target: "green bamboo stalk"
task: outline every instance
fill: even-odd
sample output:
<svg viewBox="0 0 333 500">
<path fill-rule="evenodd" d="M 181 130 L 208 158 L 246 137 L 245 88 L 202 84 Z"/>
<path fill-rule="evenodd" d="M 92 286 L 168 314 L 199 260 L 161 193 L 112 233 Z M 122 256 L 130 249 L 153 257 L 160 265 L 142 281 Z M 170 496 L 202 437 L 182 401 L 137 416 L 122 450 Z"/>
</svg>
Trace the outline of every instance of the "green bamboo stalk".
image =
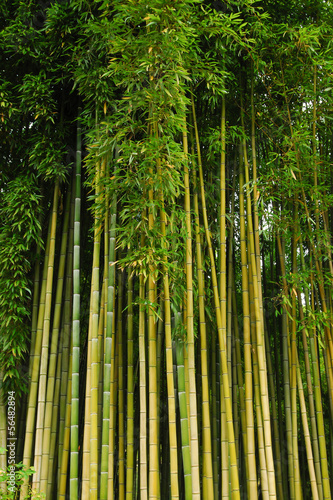
<svg viewBox="0 0 333 500">
<path fill-rule="evenodd" d="M 241 425 L 243 446 L 245 454 L 245 461 L 247 461 L 246 457 L 247 443 L 247 432 L 246 413 L 245 394 L 245 390 L 243 374 L 243 362 L 241 354 L 240 343 L 240 336 L 238 322 L 237 306 L 236 293 L 233 273 L 231 270 L 230 278 L 233 282 L 232 291 L 232 296 L 233 324 L 235 348 L 235 360 L 234 365 L 236 366 L 237 376 L 237 389 L 239 393 L 239 409 Z M 238 461 L 238 468 L 241 461 L 239 455 L 237 455 Z M 246 473 L 246 481 L 248 477 L 248 473 Z M 233 404 L 237 403 L 236 399 Z M 235 380 L 235 386 L 236 384 L 236 378 Z M 234 419 L 236 416 L 234 413 Z M 247 464 L 246 469 L 247 471 Z"/>
<path fill-rule="evenodd" d="M 108 271 L 108 266 L 104 267 L 103 274 L 102 285 L 99 314 L 98 339 L 98 357 L 101 361 L 104 360 L 105 336 L 105 308 L 106 304 L 105 302 L 106 298 L 107 282 L 106 274 Z M 99 363 L 98 370 L 98 409 L 97 413 L 98 425 L 98 446 L 99 468 L 99 476 L 100 474 L 100 463 L 102 440 L 102 431 L 103 409 L 103 379 L 104 373 L 103 366 Z"/>
<path fill-rule="evenodd" d="M 116 199 L 113 195 L 111 206 L 111 216 L 109 234 L 108 278 L 107 295 L 106 322 L 105 348 L 104 363 L 104 376 L 103 399 L 102 445 L 101 460 L 101 471 L 100 494 L 101 500 L 106 500 L 108 495 L 108 473 L 109 451 L 109 431 L 110 425 L 109 421 L 110 413 L 110 395 L 111 373 L 112 351 L 112 338 L 114 330 L 114 313 L 115 291 L 115 236 L 116 214 Z"/>
<path fill-rule="evenodd" d="M 189 436 L 188 414 L 186 397 L 185 384 L 184 348 L 184 346 L 181 340 L 177 338 L 176 343 L 177 374 L 178 386 L 178 395 L 180 416 L 181 432 L 182 453 L 185 493 L 185 500 L 189 500 L 192 499 L 192 490 L 191 467 L 191 460 Z M 181 313 L 177 312 L 175 317 L 176 325 L 178 325 L 181 321 L 180 317 Z"/>
<path fill-rule="evenodd" d="M 292 435 L 293 457 L 293 465 L 295 481 L 295 494 L 296 498 L 301 500 L 303 497 L 300 476 L 298 445 L 298 429 L 297 406 L 297 358 L 296 335 L 297 326 L 296 307 L 296 292 L 293 287 L 292 293 L 291 316 L 291 333 L 290 340 L 291 344 L 290 353 L 290 390 L 291 400 L 292 422 Z M 297 219 L 298 203 L 296 198 L 294 204 L 294 220 L 292 242 L 292 271 L 295 276 L 297 273 L 297 259 L 296 261 L 297 250 L 296 233 L 298 224 Z"/>
<path fill-rule="evenodd" d="M 126 500 L 134 500 L 134 418 L 135 414 L 134 405 L 134 351 L 133 328 L 133 279 L 129 274 L 128 279 L 128 284 L 127 301 L 128 305 L 127 324 L 127 417 L 126 421 L 127 425 L 126 444 Z"/>
<path fill-rule="evenodd" d="M 123 299 L 122 295 L 124 275 L 121 271 L 118 283 L 119 288 L 118 301 L 117 336 L 118 360 L 118 490 L 119 500 L 125 500 L 125 436 L 124 401 L 124 367 L 123 344 L 123 323 L 122 319 L 123 313 Z"/>
<path fill-rule="evenodd" d="M 72 338 L 72 388 L 71 411 L 70 476 L 70 500 L 77 500 L 79 495 L 78 491 L 79 469 L 79 385 L 80 381 L 79 374 L 80 348 L 80 251 L 80 244 L 81 240 L 80 236 L 81 224 L 81 131 L 81 110 L 80 107 L 78 111 L 77 130 L 76 172 L 75 175 L 75 201 L 74 224 L 73 274 L 73 315 Z"/>
<path fill-rule="evenodd" d="M 310 335 L 310 349 L 312 365 L 313 383 L 315 400 L 319 446 L 320 454 L 320 461 L 322 478 L 322 482 L 324 499 L 330 499 L 330 487 L 328 479 L 328 468 L 327 453 L 324 421 L 323 416 L 323 412 L 321 390 L 319 365 L 319 357 L 316 349 L 316 345 L 315 334 L 316 336 L 315 328 L 311 328 L 309 333 Z M 313 311 L 315 311 L 314 303 L 313 282 L 313 278 L 311 275 L 311 280 L 312 288 L 311 292 L 312 300 L 311 306 Z"/>
<path fill-rule="evenodd" d="M 58 462 L 58 477 L 60 477 L 59 466 L 61 461 L 57 458 L 62 456 L 64 430 L 66 406 L 66 396 L 68 373 L 68 361 L 69 341 L 71 329 L 72 313 L 71 306 L 73 271 L 74 215 L 74 189 L 71 189 L 71 198 L 70 217 L 69 236 L 67 248 L 65 288 L 63 310 L 63 316 L 61 324 L 58 346 L 57 369 L 54 393 L 53 409 L 51 433 L 50 452 L 47 493 L 47 498 L 52 498 L 53 493 L 56 489 L 58 481 L 56 467 Z"/>
<path fill-rule="evenodd" d="M 146 377 L 146 358 L 145 335 L 145 314 L 143 304 L 145 296 L 145 287 L 143 274 L 140 274 L 139 279 L 140 280 L 139 287 L 139 297 L 141 302 L 139 312 L 139 382 L 140 386 L 139 390 L 140 400 L 140 474 L 140 499 L 144 500 L 148 499 L 147 468 L 147 428 L 146 430 L 147 414 Z"/>
<path fill-rule="evenodd" d="M 97 500 L 98 496 L 98 398 L 99 376 L 99 342 L 98 338 L 99 322 L 99 306 L 100 290 L 99 281 L 100 259 L 100 241 L 101 237 L 100 224 L 100 218 L 96 209 L 95 218 L 93 256 L 92 281 L 91 306 L 91 360 L 90 383 L 91 402 L 90 411 L 90 428 L 89 447 L 90 455 L 89 478 L 89 499 L 93 500 Z M 96 195 L 99 196 L 100 167 L 97 164 L 96 171 Z"/>
<path fill-rule="evenodd" d="M 73 229 L 74 217 L 72 214 L 71 219 L 71 226 L 69 236 L 68 254 L 66 272 L 65 296 L 64 301 L 64 314 L 63 323 L 60 334 L 60 339 L 59 348 L 61 351 L 59 354 L 61 362 L 59 413 L 59 424 L 57 438 L 57 446 L 58 450 L 57 455 L 59 457 L 58 462 L 58 475 L 57 482 L 60 483 L 61 467 L 61 458 L 63 455 L 63 450 L 66 422 L 66 415 L 67 403 L 69 395 L 67 393 L 68 383 L 69 371 L 69 367 L 71 356 L 70 350 L 72 325 L 72 305 L 73 283 L 73 255 L 74 233 Z M 72 206 L 72 212 L 74 213 L 73 201 Z M 74 188 L 71 193 L 74 195 Z"/>
<path fill-rule="evenodd" d="M 112 333 L 111 342 L 111 353 L 110 392 L 110 399 L 109 422 L 109 429 L 108 444 L 109 448 L 108 457 L 108 491 L 107 489 L 108 500 L 114 500 L 115 482 L 115 462 L 116 440 L 116 422 L 117 388 L 117 348 L 115 318 L 115 314 L 109 315 L 109 317 L 111 324 Z M 111 299 L 113 299 L 112 312 L 115 311 L 115 291 Z"/>
<path fill-rule="evenodd" d="M 66 492 L 68 480 L 68 469 L 70 453 L 70 441 L 71 419 L 71 410 L 72 388 L 72 346 L 70 346 L 70 352 L 68 373 L 67 386 L 67 390 L 66 392 L 67 396 L 65 417 L 64 436 L 63 440 L 62 453 L 61 457 L 59 457 L 60 465 L 59 483 L 58 490 L 58 500 L 65 500 L 66 496 Z"/>
<path fill-rule="evenodd" d="M 302 300 L 300 292 L 298 290 L 298 303 L 300 319 L 303 326 L 302 329 L 302 337 L 306 376 L 308 391 L 308 396 L 310 419 L 311 438 L 313 451 L 314 463 L 316 474 L 316 478 L 318 493 L 320 500 L 323 500 L 322 476 L 321 471 L 320 455 L 318 438 L 317 423 L 314 394 L 311 372 L 311 362 L 309 354 L 308 338 L 310 338 L 310 334 L 305 325 Z M 304 297 L 307 311 L 310 311 L 310 304 L 309 295 L 307 287 L 303 287 Z M 305 270 L 305 264 L 302 240 L 300 237 L 300 253 L 302 270 Z"/>
</svg>

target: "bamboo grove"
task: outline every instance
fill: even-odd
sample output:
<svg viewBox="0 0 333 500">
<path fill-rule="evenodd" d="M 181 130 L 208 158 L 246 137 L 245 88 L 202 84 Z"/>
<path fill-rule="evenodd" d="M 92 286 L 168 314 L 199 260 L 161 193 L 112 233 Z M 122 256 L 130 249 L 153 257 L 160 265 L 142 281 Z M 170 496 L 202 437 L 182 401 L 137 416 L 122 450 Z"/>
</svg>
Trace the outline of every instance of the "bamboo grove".
<svg viewBox="0 0 333 500">
<path fill-rule="evenodd" d="M 0 5 L 0 344 L 1 405 L 0 410 L 0 498 L 45 498 L 49 500 L 212 499 L 332 499 L 333 471 L 333 364 L 332 277 L 333 186 L 332 5 L 324 0 L 303 3 L 287 2 L 156 0 L 5 1 Z M 16 396 L 16 463 L 27 472 L 11 497 L 6 485 L 9 393 Z"/>
</svg>

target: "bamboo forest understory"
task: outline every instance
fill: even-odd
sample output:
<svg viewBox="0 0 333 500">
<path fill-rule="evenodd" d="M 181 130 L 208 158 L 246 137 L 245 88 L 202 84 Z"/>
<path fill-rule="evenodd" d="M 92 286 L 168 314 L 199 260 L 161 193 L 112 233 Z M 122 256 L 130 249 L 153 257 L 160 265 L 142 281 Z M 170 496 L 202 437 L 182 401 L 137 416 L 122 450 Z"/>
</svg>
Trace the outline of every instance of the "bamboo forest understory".
<svg viewBox="0 0 333 500">
<path fill-rule="evenodd" d="M 333 168 L 333 4 L 326 0 L 290 1 L 216 0 L 1 0 L 0 15 L 0 499 L 95 500 L 241 500 L 330 500 L 333 492 Z"/>
</svg>

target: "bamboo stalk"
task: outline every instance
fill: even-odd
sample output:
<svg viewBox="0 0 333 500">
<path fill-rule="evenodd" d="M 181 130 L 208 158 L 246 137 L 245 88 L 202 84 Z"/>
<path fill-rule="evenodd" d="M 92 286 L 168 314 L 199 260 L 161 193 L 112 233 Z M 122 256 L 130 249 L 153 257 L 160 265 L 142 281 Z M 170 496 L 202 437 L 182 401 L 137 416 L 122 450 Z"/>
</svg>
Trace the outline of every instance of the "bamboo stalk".
<svg viewBox="0 0 333 500">
<path fill-rule="evenodd" d="M 124 366 L 123 343 L 123 323 L 122 319 L 123 315 L 123 283 L 124 277 L 122 271 L 118 281 L 119 289 L 118 300 L 117 337 L 118 359 L 118 438 L 118 490 L 119 500 L 125 500 L 125 439 L 124 404 Z"/>
<path fill-rule="evenodd" d="M 171 321 L 170 289 L 169 284 L 169 277 L 166 254 L 163 259 L 163 279 L 164 301 L 165 344 L 166 356 L 167 393 L 168 401 L 169 444 L 170 454 L 170 468 L 171 498 L 177 500 L 179 497 L 178 470 L 177 436 L 176 417 L 176 405 L 173 366 L 172 340 Z M 167 250 L 166 229 L 167 224 L 164 203 L 164 196 L 162 188 L 159 193 L 161 206 L 160 211 L 160 220 L 161 232 L 163 240 L 163 248 Z M 159 179 L 161 180 L 161 161 L 159 157 L 157 159 L 157 171 Z M 158 132 L 155 127 L 155 136 L 158 137 Z"/>
<path fill-rule="evenodd" d="M 109 234 L 108 276 L 107 293 L 106 322 L 105 344 L 104 351 L 104 369 L 103 406 L 102 437 L 101 466 L 100 493 L 101 500 L 107 500 L 108 494 L 109 458 L 110 451 L 109 446 L 110 419 L 111 397 L 111 364 L 114 359 L 112 356 L 112 346 L 114 351 L 113 341 L 114 323 L 115 284 L 115 257 L 116 253 L 115 246 L 116 207 L 116 197 L 113 196 L 111 207 L 111 216 Z M 111 454 L 114 454 L 112 449 Z"/>
<path fill-rule="evenodd" d="M 188 156 L 188 144 L 186 122 L 184 122 L 183 133 L 183 146 L 185 159 L 184 170 L 185 203 L 186 221 L 186 317 L 187 339 L 188 357 L 189 395 L 190 415 L 189 413 L 190 431 L 191 472 L 192 478 L 192 496 L 193 500 L 200 499 L 200 490 L 199 453 L 196 392 L 195 367 L 194 332 L 193 315 L 193 281 L 192 258 L 192 241 L 191 218 L 190 188 L 189 181 Z"/>
<path fill-rule="evenodd" d="M 140 397 L 140 471 L 140 499 L 147 500 L 148 498 L 147 467 L 147 437 L 146 422 L 147 418 L 146 383 L 146 364 L 145 331 L 145 314 L 143 304 L 145 293 L 144 277 L 141 273 L 139 277 L 140 282 L 139 287 L 139 297 L 141 303 L 139 313 L 139 379 L 140 387 L 139 391 Z"/>
<path fill-rule="evenodd" d="M 61 243 L 59 264 L 55 299 L 55 303 L 51 341 L 49 348 L 50 351 L 48 365 L 47 382 L 46 395 L 45 412 L 43 429 L 42 458 L 41 468 L 40 491 L 47 492 L 48 472 L 50 447 L 53 406 L 55 379 L 57 362 L 57 358 L 59 335 L 61 315 L 63 305 L 62 300 L 65 271 L 65 266 L 67 255 L 66 251 L 67 247 L 70 209 L 70 204 L 71 194 L 69 190 L 67 194 L 64 217 L 62 239 Z"/>
<path fill-rule="evenodd" d="M 200 229 L 199 212 L 198 197 L 196 187 L 196 175 L 194 172 L 194 201 L 195 223 L 196 250 L 198 282 L 199 308 L 200 336 L 201 369 L 202 391 L 202 447 L 203 475 L 202 494 L 203 500 L 214 500 L 214 495 L 213 472 L 212 461 L 211 436 L 211 426 L 209 400 L 208 362 L 206 326 L 205 311 L 205 303 L 204 294 L 205 288 L 200 237 Z"/>
<path fill-rule="evenodd" d="M 253 395 L 252 364 L 252 349 L 251 336 L 250 313 L 248 275 L 248 264 L 246 242 L 246 238 L 244 198 L 244 179 L 243 170 L 241 167 L 239 178 L 239 185 L 240 193 L 239 197 L 240 209 L 241 260 L 242 270 L 242 287 L 243 309 L 243 325 L 244 347 L 245 392 L 246 433 L 246 442 L 245 453 L 247 464 L 247 471 L 248 475 L 247 486 L 249 498 L 256 498 L 257 494 L 257 483 L 256 460 L 254 430 Z"/>
<path fill-rule="evenodd" d="M 45 310 L 43 304 L 40 309 L 37 329 L 39 333 L 36 337 L 35 353 L 31 375 L 31 379 L 28 403 L 28 408 L 25 441 L 23 455 L 23 463 L 28 467 L 30 466 L 33 443 L 33 439 L 35 427 L 36 414 L 37 394 L 41 396 L 37 399 L 40 401 L 39 408 L 38 434 L 36 437 L 36 447 L 38 466 L 39 468 L 41 456 L 42 422 L 44 414 L 43 410 L 44 406 L 43 402 L 45 385 L 39 383 L 41 369 L 40 364 L 43 351 L 43 364 L 47 363 L 47 357 L 48 335 L 50 323 L 51 296 L 52 294 L 53 272 L 55 245 L 55 239 L 57 215 L 57 209 L 59 194 L 59 181 L 57 181 L 55 186 L 50 231 L 50 241 L 47 276 L 45 292 Z M 22 500 L 27 493 L 27 479 L 21 487 L 20 497 Z M 34 483 L 36 484 L 38 478 L 35 474 Z M 46 376 L 45 369 L 42 378 Z M 38 470 L 36 462 L 36 470 L 40 472 L 40 467 Z"/>
<path fill-rule="evenodd" d="M 219 295 L 218 288 L 214 253 L 212 247 L 211 238 L 208 223 L 205 195 L 201 158 L 199 155 L 200 147 L 197 148 L 201 197 L 204 225 L 210 260 L 211 268 L 212 283 L 218 331 L 220 350 L 220 356 L 224 396 L 226 408 L 226 417 L 228 432 L 230 465 L 231 487 L 231 494 L 234 495 L 235 499 L 239 498 L 239 481 L 236 450 L 235 445 L 232 412 L 232 408 L 230 395 L 227 357 L 226 352 L 226 347 L 223 334 Z M 195 109 L 193 105 L 193 116 L 195 127 L 196 141 L 199 147 L 199 140 L 195 116 Z"/>
<path fill-rule="evenodd" d="M 77 130 L 77 144 L 76 161 L 75 184 L 74 235 L 73 262 L 73 314 L 72 337 L 72 380 L 71 423 L 71 442 L 70 465 L 70 500 L 77 500 L 79 495 L 78 489 L 79 473 L 79 390 L 80 378 L 79 373 L 80 351 L 80 249 L 81 240 L 80 236 L 81 226 L 81 133 L 81 111 L 80 107 L 78 111 Z"/>
<path fill-rule="evenodd" d="M 192 499 L 192 490 L 191 467 L 191 459 L 189 437 L 188 415 L 186 398 L 185 383 L 184 348 L 183 344 L 179 338 L 176 342 L 177 369 L 178 389 L 179 408 L 180 414 L 181 436 L 182 450 L 183 466 L 185 493 L 185 500 L 189 500 Z M 176 313 L 176 325 L 181 322 L 179 318 L 181 313 Z"/>
<path fill-rule="evenodd" d="M 127 301 L 128 305 L 127 326 L 127 418 L 126 451 L 126 500 L 133 500 L 134 496 L 134 429 L 135 425 L 134 420 L 135 413 L 134 404 L 134 351 L 133 328 L 133 279 L 129 274 L 128 279 L 128 284 Z"/>
<path fill-rule="evenodd" d="M 60 472 L 59 476 L 58 497 L 59 500 L 65 500 L 66 496 L 67 483 L 68 473 L 68 468 L 70 453 L 70 439 L 71 417 L 71 410 L 72 388 L 72 348 L 70 352 L 68 375 L 67 386 L 67 390 L 66 392 L 67 396 L 65 418 L 64 435 L 62 451 L 62 455 L 63 456 L 59 457 L 60 461 Z"/>
</svg>

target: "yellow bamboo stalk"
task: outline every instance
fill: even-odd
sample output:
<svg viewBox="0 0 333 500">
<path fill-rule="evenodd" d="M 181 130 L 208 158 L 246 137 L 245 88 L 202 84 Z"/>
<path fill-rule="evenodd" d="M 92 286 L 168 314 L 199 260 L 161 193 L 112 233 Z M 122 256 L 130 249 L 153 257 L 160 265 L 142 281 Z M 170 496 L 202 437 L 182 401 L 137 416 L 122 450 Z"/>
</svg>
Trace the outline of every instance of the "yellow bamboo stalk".
<svg viewBox="0 0 333 500">
<path fill-rule="evenodd" d="M 240 337 L 238 323 L 237 305 L 236 296 L 235 284 L 233 283 L 232 291 L 232 295 L 233 325 L 235 346 L 235 350 L 236 356 L 234 365 L 236 366 L 237 376 L 237 386 L 239 393 L 239 409 L 242 433 L 243 447 L 246 454 L 247 448 L 247 432 L 246 413 L 245 394 L 245 390 L 243 374 L 243 362 L 241 354 L 240 343 Z M 230 279 L 234 282 L 234 278 L 231 271 Z M 240 461 L 239 455 L 237 455 L 238 465 Z M 234 405 L 237 401 L 233 401 Z M 236 418 L 235 414 L 233 418 Z M 247 471 L 247 464 L 246 469 Z"/>
<path fill-rule="evenodd" d="M 254 391 L 255 401 L 257 428 L 258 453 L 259 459 L 260 483 L 261 495 L 264 500 L 269 500 L 270 496 L 268 480 L 267 462 L 265 450 L 265 438 L 264 433 L 262 403 L 260 391 L 260 384 L 259 369 L 257 351 L 256 324 L 256 319 L 254 301 L 254 289 L 252 268 L 250 264 L 248 269 L 249 281 L 249 294 L 250 316 L 251 341 L 253 369 Z M 248 246 L 247 250 L 248 256 L 248 261 L 250 261 L 250 250 Z M 249 229 L 247 229 L 247 234 L 249 238 Z"/>
<path fill-rule="evenodd" d="M 54 396 L 52 408 L 52 419 L 50 441 L 49 464 L 48 469 L 47 490 L 46 494 L 46 498 L 52 498 L 53 495 L 56 488 L 56 481 L 55 466 L 57 457 L 56 452 L 57 436 L 57 432 L 59 421 L 59 416 L 60 388 L 61 374 L 62 356 L 61 351 L 58 351 L 57 365 L 56 372 L 54 391 Z M 62 348 L 62 339 L 60 339 L 59 343 Z"/>
<path fill-rule="evenodd" d="M 298 301 L 300 320 L 303 324 L 302 333 L 302 339 L 306 373 L 306 379 L 308 390 L 308 398 L 310 418 L 311 440 L 313 452 L 314 465 L 316 474 L 316 482 L 318 491 L 319 499 L 323 500 L 322 478 L 321 473 L 320 455 L 319 448 L 317 426 L 316 414 L 314 396 L 314 390 L 312 382 L 310 361 L 309 352 L 309 348 L 307 342 L 309 335 L 309 333 L 304 326 L 304 319 L 303 306 L 300 292 L 298 290 Z M 303 291 L 307 308 L 309 311 L 310 305 L 308 294 L 308 291 L 305 287 Z M 301 259 L 303 261 L 304 257 L 302 250 L 302 243 L 301 243 Z M 303 262 L 302 263 L 303 268 Z"/>
<path fill-rule="evenodd" d="M 254 426 L 253 398 L 252 361 L 251 324 L 250 317 L 248 264 L 246 242 L 245 214 L 244 199 L 244 179 L 243 170 L 241 167 L 239 178 L 239 185 L 240 193 L 239 197 L 241 248 L 242 284 L 243 312 L 244 359 L 245 389 L 246 434 L 246 444 L 245 453 L 247 465 L 248 480 L 247 485 L 248 494 L 249 498 L 256 498 L 257 494 L 257 481 Z"/>
<path fill-rule="evenodd" d="M 63 227 L 63 232 L 61 244 L 56 293 L 55 298 L 55 306 L 54 310 L 51 343 L 49 347 L 50 353 L 48 363 L 45 411 L 42 440 L 42 458 L 40 484 L 40 491 L 46 493 L 48 480 L 48 471 L 50 451 L 51 429 L 52 423 L 54 391 L 57 362 L 57 357 L 62 303 L 63 288 L 65 273 L 65 267 L 67 255 L 68 228 L 69 224 L 70 206 L 70 202 L 71 194 L 68 192 L 65 207 Z"/>
<path fill-rule="evenodd" d="M 209 401 L 208 361 L 206 325 L 205 314 L 205 305 L 204 292 L 205 288 L 204 277 L 202 262 L 202 256 L 200 236 L 200 229 L 199 212 L 198 197 L 196 189 L 196 175 L 194 172 L 194 201 L 195 223 L 196 250 L 198 282 L 199 308 L 200 336 L 201 369 L 202 391 L 202 447 L 203 461 L 202 494 L 203 500 L 214 500 L 214 494 L 213 471 L 212 462 L 211 433 L 211 427 Z"/>
<path fill-rule="evenodd" d="M 315 470 L 312 449 L 310 434 L 307 416 L 307 412 L 304 394 L 303 383 L 301 376 L 300 368 L 299 363 L 297 352 L 296 351 L 297 361 L 297 382 L 299 397 L 301 415 L 305 442 L 306 450 L 310 481 L 312 496 L 312 500 L 319 500 L 319 497 Z"/>
<path fill-rule="evenodd" d="M 103 412 L 103 392 L 104 372 L 103 367 L 101 364 L 102 360 L 104 360 L 105 342 L 105 301 L 107 286 L 107 281 L 106 274 L 108 271 L 108 265 L 106 268 L 104 267 L 102 283 L 101 298 L 100 302 L 99 315 L 98 340 L 98 355 L 100 362 L 98 368 L 98 381 L 99 379 L 98 388 L 98 441 L 99 473 L 100 475 L 100 462 L 102 442 L 102 434 Z"/>
<path fill-rule="evenodd" d="M 193 281 L 192 258 L 191 214 L 190 191 L 188 161 L 188 144 L 186 122 L 184 120 L 183 137 L 183 146 L 185 158 L 184 171 L 185 204 L 186 220 L 186 317 L 187 337 L 188 357 L 189 395 L 190 411 L 189 415 L 190 427 L 190 443 L 191 459 L 192 481 L 192 496 L 193 500 L 200 499 L 200 483 L 199 460 L 199 448 L 198 435 L 197 412 L 196 391 L 195 368 L 194 333 L 193 314 Z"/>
<path fill-rule="evenodd" d="M 163 266 L 163 279 L 164 301 L 165 344 L 166 356 L 167 391 L 168 397 L 168 412 L 169 434 L 170 462 L 170 477 L 171 495 L 172 499 L 177 500 L 179 497 L 178 472 L 177 428 L 176 423 L 176 401 L 174 381 L 173 366 L 172 340 L 171 321 L 170 291 L 169 284 L 169 276 L 167 264 L 167 257 L 165 254 Z M 166 237 L 166 215 L 164 207 L 164 198 L 163 191 L 161 188 L 160 195 L 160 201 L 161 205 L 160 214 L 160 218 L 161 232 L 163 240 L 163 248 L 167 248 Z M 157 170 L 159 178 L 161 179 L 161 161 L 159 157 L 157 160 Z M 155 136 L 158 137 L 158 133 L 155 127 Z"/>
<path fill-rule="evenodd" d="M 36 346 L 35 346 L 37 330 L 42 330 L 43 321 L 45 308 L 45 303 L 46 289 L 48 269 L 48 265 L 50 246 L 51 228 L 52 222 L 52 218 L 50 216 L 49 221 L 47 239 L 45 249 L 44 261 L 41 286 L 39 298 L 37 292 L 38 287 L 35 282 L 34 290 L 35 288 L 34 294 L 36 293 L 36 298 L 34 295 L 34 309 L 37 307 L 37 322 L 35 325 L 35 317 L 33 318 L 32 329 L 36 329 L 36 333 L 32 333 L 32 340 L 30 349 L 29 364 L 29 393 L 30 391 L 30 386 L 32 378 L 32 372 L 34 364 Z M 35 302 L 37 302 L 37 306 L 36 306 Z M 38 275 L 40 274 L 38 271 Z"/>
<path fill-rule="evenodd" d="M 91 327 L 91 332 L 89 342 L 91 353 L 90 382 L 90 411 L 89 416 L 90 420 L 89 449 L 90 458 L 89 465 L 89 499 L 93 500 L 97 500 L 98 496 L 98 466 L 99 462 L 98 458 L 99 454 L 98 441 L 98 425 L 99 363 L 99 338 L 98 334 L 99 330 L 99 310 L 100 288 L 99 280 L 100 262 L 100 241 L 101 237 L 100 216 L 96 208 L 94 222 L 94 236 L 93 253 L 91 297 L 91 318 L 89 324 Z M 99 183 L 102 167 L 97 163 L 96 168 L 95 188 L 97 197 L 100 201 L 100 190 Z M 104 160 L 102 165 L 106 166 Z"/>
<path fill-rule="evenodd" d="M 219 295 L 214 254 L 211 241 L 211 237 L 208 224 L 203 176 L 201 162 L 198 154 L 199 176 L 200 181 L 201 201 L 204 225 L 206 238 L 210 260 L 213 291 L 219 339 L 222 376 L 224 395 L 224 399 L 226 407 L 226 423 L 228 430 L 230 468 L 231 486 L 231 493 L 236 500 L 240 496 L 237 458 L 234 435 L 231 398 L 230 395 L 227 356 L 226 351 L 226 347 L 223 334 Z M 197 128 L 195 126 L 197 143 L 199 145 Z M 194 113 L 194 124 L 196 122 Z"/>
<path fill-rule="evenodd" d="M 108 461 L 108 487 L 107 494 L 108 500 L 114 500 L 115 480 L 114 473 L 115 455 L 116 447 L 115 449 L 116 417 L 117 389 L 117 367 L 116 344 L 115 314 L 112 313 L 112 317 L 109 318 L 112 328 L 111 347 L 111 358 L 110 381 L 110 401 L 109 418 Z M 113 302 L 112 311 L 115 311 L 115 298 L 116 300 L 115 293 L 110 298 Z"/>
<path fill-rule="evenodd" d="M 246 190 L 247 211 L 249 250 L 250 254 L 249 259 L 249 263 L 251 267 L 253 282 L 253 291 L 257 346 L 257 351 L 259 374 L 260 389 L 264 436 L 266 459 L 268 478 L 269 493 L 272 499 L 276 497 L 276 488 L 275 469 L 272 449 L 271 423 L 266 361 L 264 330 L 263 317 L 260 304 L 262 303 L 261 292 L 261 281 L 258 277 L 259 273 L 257 267 L 257 263 L 253 230 L 252 208 L 249 187 L 250 178 L 249 177 L 249 167 L 247 157 L 247 151 L 245 139 L 243 137 L 243 149 Z M 243 112 L 242 114 L 242 123 L 243 121 Z"/>
<path fill-rule="evenodd" d="M 148 359 L 149 387 L 149 405 L 148 403 L 149 418 L 149 499 L 153 500 L 159 498 L 160 494 L 159 451 L 159 428 L 158 409 L 157 370 L 157 341 L 156 328 L 155 307 L 156 299 L 155 266 L 151 263 L 148 276 L 148 299 L 149 303 L 148 318 L 148 337 L 149 355 Z M 148 193 L 149 200 L 151 207 L 148 213 L 148 226 L 151 231 L 154 226 L 154 217 L 152 205 L 154 201 L 153 191 L 151 188 Z M 154 172 L 150 168 L 150 176 Z"/>
<path fill-rule="evenodd" d="M 82 451 L 82 500 L 89 500 L 90 481 L 89 477 L 90 459 L 90 418 L 91 396 L 91 337 L 92 333 L 91 321 L 92 317 L 91 310 L 91 302 L 90 304 L 89 325 L 88 329 L 87 350 L 87 358 L 86 381 L 85 399 L 84 422 L 83 448 Z M 92 295 L 92 285 L 91 287 L 91 297 Z"/>
<path fill-rule="evenodd" d="M 68 396 L 67 392 L 68 378 L 68 372 L 70 361 L 70 353 L 69 353 L 71 334 L 72 316 L 72 296 L 73 274 L 73 231 L 70 231 L 70 239 L 68 247 L 68 252 L 66 272 L 66 279 L 64 305 L 64 315 L 63 324 L 61 328 L 59 348 L 61 349 L 61 355 L 59 361 L 61 361 L 59 413 L 59 424 L 57 438 L 57 456 L 62 458 L 63 454 L 64 437 L 66 422 L 65 423 L 66 416 L 67 400 Z M 61 460 L 58 460 L 58 467 L 57 482 L 59 485 L 60 479 L 60 472 Z"/>
<path fill-rule="evenodd" d="M 41 471 L 42 465 L 43 441 L 43 435 L 45 412 L 47 380 L 49 349 L 50 323 L 52 300 L 52 292 L 54 269 L 57 216 L 58 199 L 60 193 L 58 180 L 55 188 L 52 213 L 52 221 L 50 243 L 50 250 L 48 266 L 47 285 L 46 290 L 45 309 L 43 325 L 43 331 L 39 374 L 37 418 L 36 427 L 34 465 L 36 472 L 33 477 L 33 489 L 40 490 Z M 43 486 L 46 486 L 45 481 Z"/>
<path fill-rule="evenodd" d="M 66 491 L 68 475 L 68 469 L 70 450 L 70 435 L 71 413 L 72 380 L 72 355 L 70 349 L 69 367 L 68 371 L 67 390 L 66 392 L 67 396 L 66 406 L 65 421 L 64 435 L 62 451 L 62 455 L 63 456 L 59 457 L 60 461 L 60 472 L 59 479 L 58 496 L 58 500 L 65 500 L 66 496 Z"/>
<path fill-rule="evenodd" d="M 45 306 L 40 309 L 37 329 L 40 334 L 36 336 L 35 353 L 31 375 L 30 391 L 29 392 L 26 432 L 23 456 L 23 462 L 28 468 L 31 464 L 31 458 L 36 415 L 37 393 L 39 394 L 38 400 L 40 401 L 39 408 L 39 418 L 37 424 L 38 435 L 36 436 L 35 453 L 38 456 L 36 465 L 36 472 L 38 465 L 40 470 L 41 449 L 42 441 L 42 421 L 44 417 L 44 410 L 43 397 L 45 402 L 45 378 L 46 376 L 44 366 L 47 361 L 48 334 L 50 325 L 51 301 L 53 277 L 53 272 L 55 249 L 55 240 L 57 216 L 57 210 L 59 194 L 59 181 L 57 181 L 55 187 L 53 201 L 53 207 L 51 221 L 49 254 L 45 298 Z M 20 498 L 23 499 L 27 492 L 28 483 L 26 479 L 21 488 Z M 42 384 L 40 388 L 39 377 L 40 371 L 42 374 Z M 34 484 L 37 485 L 38 475 L 34 474 Z M 43 371 L 40 364 L 43 360 Z M 40 389 L 38 393 L 38 386 Z"/>
</svg>

